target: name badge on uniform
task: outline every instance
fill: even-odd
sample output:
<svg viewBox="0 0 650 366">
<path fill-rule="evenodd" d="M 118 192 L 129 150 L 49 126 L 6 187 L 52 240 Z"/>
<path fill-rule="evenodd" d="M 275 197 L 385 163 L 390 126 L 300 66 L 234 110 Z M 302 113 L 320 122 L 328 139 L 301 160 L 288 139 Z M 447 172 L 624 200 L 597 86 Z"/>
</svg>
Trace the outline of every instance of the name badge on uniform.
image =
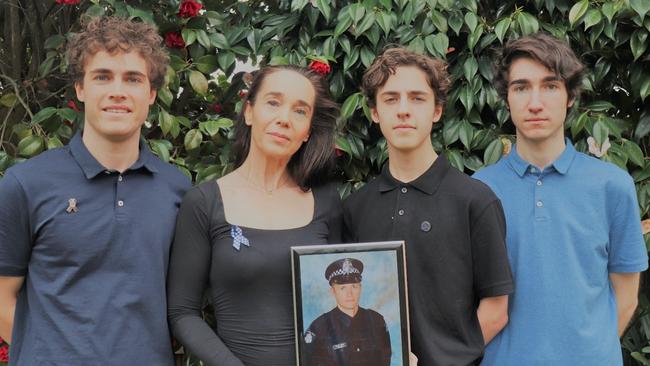
<svg viewBox="0 0 650 366">
<path fill-rule="evenodd" d="M 340 343 L 332 346 L 332 349 L 336 351 L 337 350 L 347 347 L 347 343 L 345 342 L 341 343 Z"/>
</svg>

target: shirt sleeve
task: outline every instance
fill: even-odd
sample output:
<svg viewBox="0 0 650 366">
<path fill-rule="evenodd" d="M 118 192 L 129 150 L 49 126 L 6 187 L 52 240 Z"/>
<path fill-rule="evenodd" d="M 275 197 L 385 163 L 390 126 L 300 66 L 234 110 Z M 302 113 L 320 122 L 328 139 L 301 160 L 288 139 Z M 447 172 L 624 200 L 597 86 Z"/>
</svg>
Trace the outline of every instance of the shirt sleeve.
<svg viewBox="0 0 650 366">
<path fill-rule="evenodd" d="M 514 287 L 505 243 L 506 229 L 505 217 L 499 199 L 495 199 L 481 211 L 473 222 L 471 230 L 472 257 L 475 288 L 479 298 L 499 296 L 511 293 Z"/>
<path fill-rule="evenodd" d="M 343 225 L 342 232 L 342 236 L 343 242 L 347 243 L 351 243 L 358 242 L 358 237 L 355 229 L 355 225 L 352 218 L 351 205 L 351 199 L 349 196 L 343 203 L 342 207 Z"/>
<path fill-rule="evenodd" d="M 612 198 L 612 206 L 616 206 L 614 210 L 610 212 L 610 219 L 608 271 L 613 272 L 631 273 L 643 271 L 648 268 L 648 258 L 647 251 L 642 234 L 639 211 L 635 187 L 631 177 L 627 176 L 624 185 L 620 187 L 618 194 L 609 194 L 608 196 Z"/>
<path fill-rule="evenodd" d="M 28 205 L 26 195 L 22 186 L 14 175 L 9 172 L 0 181 L 0 275 L 21 277 L 26 275 L 28 264 L 31 256 L 32 244 Z"/>
<path fill-rule="evenodd" d="M 220 338 L 202 318 L 203 296 L 208 284 L 211 257 L 210 220 L 212 212 L 210 208 L 214 205 L 215 196 L 206 194 L 202 191 L 200 186 L 189 191 L 181 204 L 177 219 L 175 236 L 170 257 L 170 264 L 168 278 L 168 314 L 170 326 L 174 337 L 187 349 L 208 365 L 213 366 L 245 366 L 242 362 L 231 352 Z"/>
<path fill-rule="evenodd" d="M 342 215 L 342 205 L 341 200 L 335 185 L 333 183 L 328 189 L 328 198 L 331 202 L 330 207 L 328 218 L 328 243 L 332 244 L 341 243 L 342 239 L 343 220 Z"/>
</svg>

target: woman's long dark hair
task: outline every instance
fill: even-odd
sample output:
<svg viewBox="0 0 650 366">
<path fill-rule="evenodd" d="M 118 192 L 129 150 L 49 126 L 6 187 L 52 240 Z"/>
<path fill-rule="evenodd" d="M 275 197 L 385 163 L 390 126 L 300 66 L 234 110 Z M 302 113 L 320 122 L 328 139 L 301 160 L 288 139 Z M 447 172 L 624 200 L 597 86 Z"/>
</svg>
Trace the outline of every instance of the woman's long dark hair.
<svg viewBox="0 0 650 366">
<path fill-rule="evenodd" d="M 339 106 L 331 96 L 328 84 L 324 77 L 309 69 L 293 65 L 266 66 L 253 74 L 253 78 L 242 109 L 235 124 L 235 134 L 233 146 L 233 150 L 235 157 L 235 168 L 241 166 L 247 157 L 250 149 L 251 137 L 251 127 L 245 124 L 245 110 L 247 101 L 252 106 L 256 101 L 256 97 L 263 82 L 267 76 L 278 71 L 285 70 L 293 71 L 303 76 L 309 80 L 315 90 L 314 109 L 311 120 L 309 138 L 290 159 L 287 167 L 289 175 L 302 190 L 307 191 L 313 187 L 323 183 L 329 178 L 334 166 L 334 137 L 336 122 L 339 112 Z"/>
</svg>

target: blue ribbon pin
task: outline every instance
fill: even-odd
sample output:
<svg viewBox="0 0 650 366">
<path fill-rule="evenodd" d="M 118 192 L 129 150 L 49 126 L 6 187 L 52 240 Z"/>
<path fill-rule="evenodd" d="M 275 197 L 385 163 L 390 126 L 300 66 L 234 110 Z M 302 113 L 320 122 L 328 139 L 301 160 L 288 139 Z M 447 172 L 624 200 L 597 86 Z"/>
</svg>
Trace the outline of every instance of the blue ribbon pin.
<svg viewBox="0 0 650 366">
<path fill-rule="evenodd" d="M 235 225 L 231 225 L 231 236 L 233 239 L 233 246 L 238 252 L 241 248 L 242 244 L 248 247 L 250 247 L 250 243 L 248 239 L 244 236 L 241 228 Z"/>
</svg>

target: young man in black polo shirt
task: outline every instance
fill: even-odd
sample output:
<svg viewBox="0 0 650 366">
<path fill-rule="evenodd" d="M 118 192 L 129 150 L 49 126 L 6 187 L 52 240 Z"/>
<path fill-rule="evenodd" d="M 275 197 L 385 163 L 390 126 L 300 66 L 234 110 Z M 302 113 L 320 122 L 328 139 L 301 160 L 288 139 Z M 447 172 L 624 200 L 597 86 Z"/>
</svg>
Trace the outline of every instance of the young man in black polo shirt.
<svg viewBox="0 0 650 366">
<path fill-rule="evenodd" d="M 373 121 L 378 124 L 387 141 L 389 159 L 380 176 L 349 197 L 344 203 L 345 234 L 348 241 L 357 242 L 396 240 L 406 240 L 412 351 L 421 366 L 479 365 L 484 347 L 507 323 L 508 294 L 512 292 L 513 284 L 505 247 L 505 220 L 500 202 L 488 187 L 451 167 L 446 158 L 433 150 L 430 136 L 433 124 L 440 119 L 449 83 L 444 62 L 399 48 L 392 48 L 379 55 L 364 75 L 362 87 L 371 108 Z"/>
</svg>

